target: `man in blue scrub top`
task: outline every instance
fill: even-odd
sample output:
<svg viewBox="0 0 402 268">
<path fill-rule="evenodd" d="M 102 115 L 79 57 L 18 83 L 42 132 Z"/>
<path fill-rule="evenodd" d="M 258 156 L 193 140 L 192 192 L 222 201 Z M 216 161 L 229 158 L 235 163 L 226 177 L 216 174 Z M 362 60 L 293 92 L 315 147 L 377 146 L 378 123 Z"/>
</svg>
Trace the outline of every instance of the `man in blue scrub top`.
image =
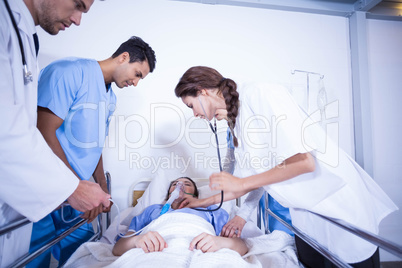
<svg viewBox="0 0 402 268">
<path fill-rule="evenodd" d="M 102 151 L 108 131 L 109 121 L 115 109 L 116 97 L 111 88 L 112 81 L 120 88 L 138 84 L 139 80 L 144 78 L 154 70 L 156 61 L 155 54 L 151 47 L 139 37 L 131 37 L 128 41 L 124 42 L 110 58 L 102 61 L 78 58 L 68 58 L 55 61 L 42 70 L 39 78 L 38 95 L 38 117 L 37 126 L 54 153 L 75 173 L 78 179 L 89 180 L 92 176 L 104 191 L 108 193 L 102 160 Z M 77 217 L 80 213 L 68 206 L 63 209 L 53 212 L 40 221 L 34 224 L 33 228 L 30 251 L 35 250 L 55 234 L 59 234 L 74 224 L 79 220 L 65 223 Z M 87 223 L 52 248 L 53 256 L 63 264 L 79 246 L 93 235 L 92 224 Z M 50 262 L 50 251 L 31 262 L 30 267 L 48 267 Z M 90 222 L 100 213 L 109 211 L 111 207 L 104 209 L 102 205 L 82 215 Z M 61 215 L 62 211 L 64 220 Z"/>
</svg>

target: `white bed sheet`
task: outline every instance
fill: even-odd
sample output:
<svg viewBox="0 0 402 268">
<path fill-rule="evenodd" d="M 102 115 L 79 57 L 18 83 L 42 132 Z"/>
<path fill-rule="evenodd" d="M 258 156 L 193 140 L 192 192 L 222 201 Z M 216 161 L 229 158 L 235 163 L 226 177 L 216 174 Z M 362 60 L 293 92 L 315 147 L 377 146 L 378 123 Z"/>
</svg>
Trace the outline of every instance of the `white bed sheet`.
<svg viewBox="0 0 402 268">
<path fill-rule="evenodd" d="M 220 267 L 224 265 L 231 265 L 228 267 L 299 267 L 294 245 L 294 238 L 282 231 L 275 231 L 267 236 L 252 222 L 247 222 L 241 236 L 247 243 L 249 251 L 245 256 L 241 257 L 237 252 L 227 249 L 223 249 L 214 253 L 202 253 L 199 249 L 189 253 L 188 247 L 191 240 L 202 231 L 208 232 L 208 228 L 212 228 L 212 233 L 215 233 L 211 225 L 199 216 L 181 213 L 169 213 L 165 214 L 150 224 L 146 229 L 155 228 L 162 234 L 168 232 L 168 238 L 162 235 L 168 244 L 168 248 L 161 252 L 149 253 L 144 253 L 142 249 L 132 249 L 118 258 L 111 253 L 118 232 L 126 233 L 132 218 L 140 213 L 148 206 L 162 203 L 171 180 L 167 180 L 167 174 L 160 170 L 147 188 L 135 207 L 130 207 L 120 212 L 120 220 L 116 217 L 99 242 L 89 242 L 81 245 L 64 266 L 69 268 L 82 267 L 133 267 L 133 265 L 140 267 L 155 267 L 155 265 L 163 265 L 163 267 Z M 233 199 L 232 201 L 224 202 L 222 208 L 226 210 L 231 218 L 236 214 L 237 208 Z M 201 199 L 217 193 L 210 191 L 209 187 L 206 185 L 198 188 Z M 182 262 L 181 266 L 178 262 L 179 258 L 174 258 L 180 255 Z M 171 252 L 170 249 L 178 249 L 177 252 Z M 175 215 L 182 215 L 186 220 Z M 181 234 L 186 234 L 184 239 Z M 115 229 L 118 224 L 118 231 Z"/>
<path fill-rule="evenodd" d="M 246 255 L 242 257 L 235 251 L 228 249 L 222 249 L 213 253 L 203 253 L 199 250 L 190 251 L 188 248 L 191 241 L 194 237 L 203 232 L 214 234 L 214 229 L 210 224 L 200 217 L 195 215 L 183 213 L 167 213 L 157 219 L 147 226 L 144 232 L 149 231 L 158 231 L 168 244 L 168 247 L 161 252 L 145 253 L 140 248 L 132 249 L 128 251 L 120 257 L 116 257 L 112 253 L 113 244 L 107 242 L 89 242 L 82 245 L 72 256 L 64 267 L 70 268 L 83 267 L 133 267 L 133 265 L 140 267 L 156 267 L 160 266 L 167 267 L 221 267 L 223 264 L 232 267 L 299 267 L 298 261 L 295 253 L 293 237 L 281 231 L 275 231 L 271 234 L 267 235 L 261 235 L 245 239 L 249 251 Z M 112 237 L 114 232 L 109 228 L 109 237 Z M 244 231 L 247 235 L 249 227 Z"/>
</svg>

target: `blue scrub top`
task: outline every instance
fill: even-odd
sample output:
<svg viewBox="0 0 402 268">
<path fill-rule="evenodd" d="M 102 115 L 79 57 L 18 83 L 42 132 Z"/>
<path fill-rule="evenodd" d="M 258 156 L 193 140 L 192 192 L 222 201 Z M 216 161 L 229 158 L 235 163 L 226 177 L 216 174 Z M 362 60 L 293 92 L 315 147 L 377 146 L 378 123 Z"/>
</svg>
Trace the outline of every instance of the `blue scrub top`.
<svg viewBox="0 0 402 268">
<path fill-rule="evenodd" d="M 175 210 L 170 207 L 166 213 L 172 213 L 179 212 L 191 214 L 196 215 L 201 217 L 210 223 L 211 223 L 215 230 L 217 237 L 220 234 L 223 227 L 227 222 L 229 217 L 228 213 L 224 209 L 220 209 L 216 211 L 211 212 L 199 211 L 189 208 L 179 209 Z M 129 230 L 137 231 L 141 229 L 159 217 L 163 206 L 162 204 L 155 204 L 148 207 L 139 215 L 134 217 L 130 223 Z M 218 206 L 212 205 L 206 209 L 214 209 Z"/>
<path fill-rule="evenodd" d="M 227 147 L 231 149 L 235 149 L 233 138 L 229 127 L 227 129 L 227 138 L 226 136 L 227 143 Z"/>
<path fill-rule="evenodd" d="M 39 78 L 38 91 L 38 106 L 47 108 L 64 121 L 56 132 L 57 137 L 71 166 L 77 173 L 81 179 L 88 180 L 92 175 L 99 161 L 108 131 L 109 121 L 115 109 L 116 97 L 111 89 L 110 84 L 106 87 L 101 68 L 97 61 L 91 59 L 67 58 L 52 63 L 42 70 Z"/>
</svg>

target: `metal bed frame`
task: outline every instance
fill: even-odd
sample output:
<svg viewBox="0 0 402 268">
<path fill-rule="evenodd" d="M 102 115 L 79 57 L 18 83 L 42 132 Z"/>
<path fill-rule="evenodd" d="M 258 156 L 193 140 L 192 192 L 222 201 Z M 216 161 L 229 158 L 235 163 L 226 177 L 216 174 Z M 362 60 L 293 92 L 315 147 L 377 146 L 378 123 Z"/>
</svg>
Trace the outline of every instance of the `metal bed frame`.
<svg viewBox="0 0 402 268">
<path fill-rule="evenodd" d="M 27 264 L 46 251 L 73 232 L 80 227 L 86 223 L 87 223 L 87 219 L 82 219 L 71 227 L 56 237 L 49 241 L 44 245 L 40 248 L 34 252 L 28 253 L 17 260 L 8 267 L 23 267 Z M 0 227 L 0 236 L 4 235 L 10 232 L 26 225 L 31 222 L 26 218 L 22 218 L 14 221 L 4 226 Z M 87 242 L 98 241 L 102 237 L 103 233 L 103 219 L 102 214 L 99 214 L 97 218 L 97 231 Z M 108 190 L 111 195 L 111 176 L 109 172 L 105 172 Z M 110 226 L 111 220 L 110 211 L 106 215 L 106 228 Z M 59 263 L 59 267 L 63 267 L 64 263 Z"/>
<path fill-rule="evenodd" d="M 269 233 L 268 224 L 268 215 L 272 216 L 305 242 L 312 247 L 338 267 L 346 268 L 346 267 L 350 268 L 351 266 L 333 254 L 326 248 L 313 239 L 296 227 L 289 224 L 273 212 L 268 207 L 268 193 L 266 191 L 262 197 L 263 205 L 259 204 L 257 212 L 257 224 L 260 229 L 261 227 L 261 217 L 264 216 L 265 228 L 265 234 Z M 301 211 L 306 211 L 320 217 L 325 220 L 330 222 L 363 239 L 383 249 L 400 258 L 402 258 L 402 246 L 390 241 L 370 232 L 363 230 L 358 227 L 341 220 L 328 217 L 303 209 L 297 209 Z"/>
<path fill-rule="evenodd" d="M 327 258 L 338 267 L 352 267 L 331 253 L 331 252 L 316 241 L 294 226 L 290 225 L 274 213 L 268 208 L 268 193 L 265 192 L 262 199 L 264 204 L 258 206 L 257 213 L 257 224 L 260 229 L 261 227 L 261 217 L 264 216 L 265 226 L 265 233 L 269 233 L 268 226 L 268 215 L 270 215 L 280 222 L 295 234 L 315 249 L 321 254 Z M 402 258 L 402 246 L 382 238 L 372 233 L 363 230 L 357 227 L 340 220 L 327 217 L 311 212 L 310 212 L 356 235 L 401 258 Z M 83 219 L 57 237 L 50 241 L 40 249 L 30 254 L 25 255 L 12 264 L 10 267 L 22 267 L 50 248 L 64 238 L 88 221 Z M 17 229 L 31 222 L 28 219 L 24 218 L 15 221 L 7 225 L 0 228 L 0 236 Z M 103 233 L 102 214 L 98 216 L 98 229 L 94 236 L 89 239 L 89 241 L 97 241 L 101 238 Z M 111 194 L 111 177 L 109 172 L 105 172 L 109 191 Z M 106 229 L 111 223 L 110 212 L 106 214 Z M 63 264 L 59 264 L 59 268 L 63 266 Z"/>
</svg>

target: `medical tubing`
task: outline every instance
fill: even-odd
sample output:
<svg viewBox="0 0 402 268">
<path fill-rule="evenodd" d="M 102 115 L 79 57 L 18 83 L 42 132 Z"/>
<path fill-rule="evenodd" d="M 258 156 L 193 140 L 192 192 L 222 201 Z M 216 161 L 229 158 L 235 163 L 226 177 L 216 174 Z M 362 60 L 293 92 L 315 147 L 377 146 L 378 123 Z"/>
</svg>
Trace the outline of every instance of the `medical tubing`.
<svg viewBox="0 0 402 268">
<path fill-rule="evenodd" d="M 169 209 L 171 205 L 179 196 L 181 191 L 184 191 L 183 182 L 179 181 L 176 184 L 175 189 L 170 195 L 169 199 L 167 200 L 160 213 L 160 215 L 162 215 L 166 213 Z"/>
<path fill-rule="evenodd" d="M 127 235 L 123 235 L 123 234 L 119 232 L 120 218 L 120 211 L 118 205 L 111 199 L 108 200 L 111 202 L 112 202 L 117 211 L 117 218 L 118 220 L 116 226 L 116 233 L 122 238 L 127 238 L 140 234 L 145 227 L 139 230 L 134 232 L 133 234 Z M 63 210 L 64 207 L 69 206 L 71 205 L 69 204 L 62 204 L 61 207 L 61 217 L 64 223 L 70 223 L 81 217 L 82 214 L 85 214 L 83 213 L 79 213 L 81 214 L 71 220 L 65 220 Z M 116 242 L 115 240 L 114 242 Z"/>
<path fill-rule="evenodd" d="M 139 230 L 134 232 L 133 234 L 127 235 L 123 235 L 123 234 L 119 232 L 120 218 L 120 211 L 118 205 L 111 199 L 108 200 L 111 202 L 112 202 L 117 211 L 117 217 L 116 232 L 119 237 L 123 238 L 127 238 L 140 234 L 145 227 Z M 116 243 L 116 241 L 117 235 L 114 242 Z"/>
<path fill-rule="evenodd" d="M 70 220 L 65 220 L 64 215 L 64 207 L 69 206 L 70 206 L 70 204 L 66 204 L 65 203 L 61 204 L 61 217 L 63 222 L 66 223 L 70 223 L 81 217 L 81 215 L 85 214 L 83 213 L 81 213 L 76 217 Z"/>
</svg>

